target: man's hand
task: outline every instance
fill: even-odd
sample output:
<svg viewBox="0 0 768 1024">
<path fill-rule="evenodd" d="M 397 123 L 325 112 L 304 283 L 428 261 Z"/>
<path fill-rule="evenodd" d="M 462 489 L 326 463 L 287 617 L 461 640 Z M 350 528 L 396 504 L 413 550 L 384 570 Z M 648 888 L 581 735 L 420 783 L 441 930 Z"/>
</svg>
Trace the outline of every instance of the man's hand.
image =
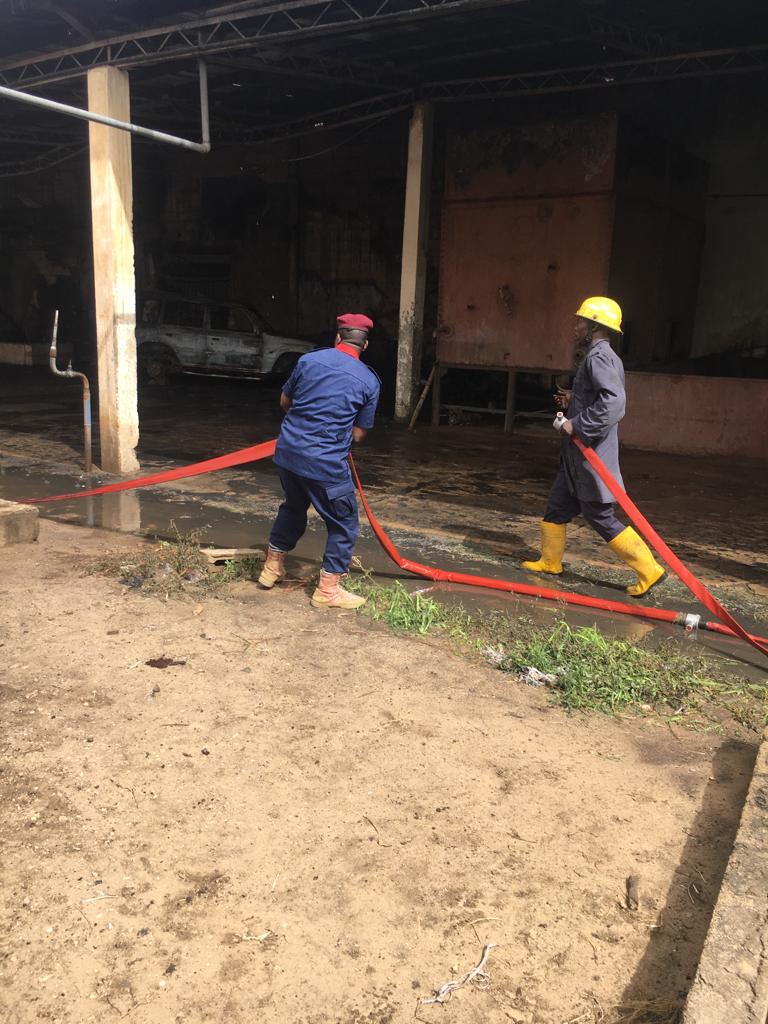
<svg viewBox="0 0 768 1024">
<path fill-rule="evenodd" d="M 285 393 L 281 392 L 280 401 L 280 406 L 283 412 L 287 413 L 290 409 L 292 404 L 292 400 Z"/>
<path fill-rule="evenodd" d="M 554 396 L 554 401 L 557 408 L 563 411 L 567 410 L 571 400 L 572 395 L 572 391 L 570 391 L 559 388 Z"/>
<path fill-rule="evenodd" d="M 352 439 L 354 443 L 361 443 L 367 434 L 367 430 L 361 427 L 353 426 L 352 431 Z"/>
<path fill-rule="evenodd" d="M 569 436 L 572 436 L 574 432 L 573 426 L 571 421 L 567 419 L 564 419 L 561 427 L 561 431 Z"/>
</svg>

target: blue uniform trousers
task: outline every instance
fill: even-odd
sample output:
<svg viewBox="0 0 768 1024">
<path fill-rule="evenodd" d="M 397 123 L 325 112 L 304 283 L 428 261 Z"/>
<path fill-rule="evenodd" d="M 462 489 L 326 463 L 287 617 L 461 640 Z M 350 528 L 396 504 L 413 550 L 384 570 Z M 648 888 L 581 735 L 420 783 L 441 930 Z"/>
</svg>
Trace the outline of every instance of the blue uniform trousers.
<svg viewBox="0 0 768 1024">
<path fill-rule="evenodd" d="M 581 513 L 586 522 L 595 530 L 604 541 L 609 542 L 626 528 L 616 517 L 613 502 L 588 501 L 580 500 L 570 489 L 565 470 L 561 467 L 552 486 L 547 502 L 544 521 L 555 524 L 568 524 Z"/>
<path fill-rule="evenodd" d="M 352 481 L 341 484 L 325 483 L 302 476 L 280 467 L 279 474 L 285 497 L 278 511 L 269 539 L 270 546 L 282 552 L 291 551 L 306 531 L 308 510 L 311 503 L 324 522 L 329 533 L 322 566 L 328 573 L 341 574 L 348 572 L 359 529 L 358 509 Z"/>
</svg>

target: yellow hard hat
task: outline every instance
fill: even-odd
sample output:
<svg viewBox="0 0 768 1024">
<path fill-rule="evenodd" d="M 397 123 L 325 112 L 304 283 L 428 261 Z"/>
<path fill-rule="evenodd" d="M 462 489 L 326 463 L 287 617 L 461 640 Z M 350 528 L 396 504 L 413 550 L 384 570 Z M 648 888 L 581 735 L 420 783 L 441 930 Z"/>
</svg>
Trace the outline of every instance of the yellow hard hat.
<svg viewBox="0 0 768 1024">
<path fill-rule="evenodd" d="M 592 321 L 618 333 L 622 333 L 621 329 L 622 319 L 622 310 L 618 303 L 610 298 L 597 296 L 585 299 L 576 313 L 576 316 Z"/>
</svg>

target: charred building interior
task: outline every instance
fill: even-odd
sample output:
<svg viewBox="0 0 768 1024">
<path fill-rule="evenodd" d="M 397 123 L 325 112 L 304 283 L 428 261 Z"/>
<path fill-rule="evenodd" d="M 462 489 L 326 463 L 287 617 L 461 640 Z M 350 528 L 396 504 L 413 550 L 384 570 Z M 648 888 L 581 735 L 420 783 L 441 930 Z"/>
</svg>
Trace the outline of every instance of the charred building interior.
<svg viewBox="0 0 768 1024">
<path fill-rule="evenodd" d="M 137 439 L 136 388 L 161 386 L 181 369 L 232 376 L 254 372 L 252 335 L 277 341 L 256 372 L 281 374 L 306 346 L 328 340 L 337 311 L 358 308 L 376 321 L 369 360 L 384 382 L 384 411 L 406 422 L 435 361 L 435 386 L 421 416 L 459 423 L 464 409 L 500 428 L 541 405 L 558 375 L 569 372 L 568 323 L 582 295 L 613 294 L 625 310 L 623 357 L 633 398 L 624 443 L 653 450 L 766 456 L 764 438 L 744 426 L 744 408 L 760 419 L 768 413 L 768 125 L 768 40 L 761 3 L 738 0 L 728 7 L 653 2 L 640 14 L 629 0 L 528 0 L 524 2 L 309 0 L 289 4 L 237 3 L 216 7 L 174 0 L 63 4 L 13 0 L 0 4 L 0 139 L 0 361 L 46 374 L 53 312 L 59 310 L 59 348 L 97 384 L 101 430 L 127 431 L 103 467 L 127 472 Z M 30 96 L 97 112 L 193 143 L 193 148 L 122 132 L 118 146 L 103 140 L 110 130 L 28 102 Z M 157 326 L 183 329 L 191 353 L 182 359 Z M 201 104 L 209 110 L 210 148 L 201 134 Z"/>
</svg>

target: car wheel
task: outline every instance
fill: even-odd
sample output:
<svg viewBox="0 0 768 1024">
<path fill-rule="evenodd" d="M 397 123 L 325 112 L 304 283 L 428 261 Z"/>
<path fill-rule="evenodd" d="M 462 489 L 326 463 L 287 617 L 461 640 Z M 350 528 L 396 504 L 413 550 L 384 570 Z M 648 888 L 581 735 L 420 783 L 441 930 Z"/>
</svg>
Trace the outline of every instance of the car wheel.
<svg viewBox="0 0 768 1024">
<path fill-rule="evenodd" d="M 171 350 L 151 349 L 145 352 L 139 349 L 138 358 L 139 379 L 144 383 L 159 386 L 165 386 L 171 376 L 180 372 L 179 360 Z"/>
</svg>

